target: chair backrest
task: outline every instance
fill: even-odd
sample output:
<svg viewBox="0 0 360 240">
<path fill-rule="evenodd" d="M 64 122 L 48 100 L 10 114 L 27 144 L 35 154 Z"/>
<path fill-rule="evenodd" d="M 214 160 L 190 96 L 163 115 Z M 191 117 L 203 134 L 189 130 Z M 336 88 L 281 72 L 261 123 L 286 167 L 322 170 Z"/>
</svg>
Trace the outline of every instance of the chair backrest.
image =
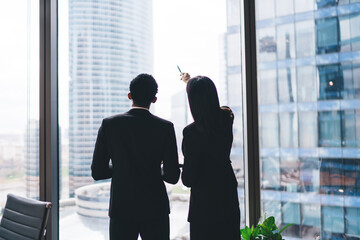
<svg viewBox="0 0 360 240">
<path fill-rule="evenodd" d="M 51 207 L 51 203 L 39 201 L 22 197 L 17 196 L 12 194 L 8 194 L 3 216 L 0 223 L 0 240 L 41 240 L 44 234 L 45 229 L 49 215 L 49 211 Z"/>
</svg>

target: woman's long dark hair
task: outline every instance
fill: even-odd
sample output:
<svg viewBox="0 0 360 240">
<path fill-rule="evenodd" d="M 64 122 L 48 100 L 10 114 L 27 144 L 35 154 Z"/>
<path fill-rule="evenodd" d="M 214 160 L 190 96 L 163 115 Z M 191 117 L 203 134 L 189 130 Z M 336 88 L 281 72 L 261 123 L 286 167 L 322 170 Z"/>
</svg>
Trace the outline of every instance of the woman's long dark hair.
<svg viewBox="0 0 360 240">
<path fill-rule="evenodd" d="M 221 111 L 219 102 L 218 95 L 215 85 L 211 79 L 205 76 L 196 76 L 188 81 L 186 89 L 191 112 L 194 119 L 195 123 L 200 130 L 205 132 L 210 135 L 218 134 L 222 128 L 222 124 Z"/>
</svg>

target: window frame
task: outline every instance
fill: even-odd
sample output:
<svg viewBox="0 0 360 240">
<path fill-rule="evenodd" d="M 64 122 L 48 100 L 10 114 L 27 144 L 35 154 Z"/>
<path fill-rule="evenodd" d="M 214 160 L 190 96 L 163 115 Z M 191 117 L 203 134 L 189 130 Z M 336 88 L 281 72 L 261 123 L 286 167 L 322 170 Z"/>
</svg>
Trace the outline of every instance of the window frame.
<svg viewBox="0 0 360 240">
<path fill-rule="evenodd" d="M 52 202 L 52 206 L 47 227 L 47 232 L 46 239 L 59 240 L 59 159 L 58 98 L 58 0 L 40 0 L 40 10 L 39 14 L 40 22 L 40 69 L 40 143 L 39 147 L 40 155 L 40 200 Z M 243 95 L 244 119 L 244 153 L 245 171 L 246 225 L 256 225 L 260 217 L 261 212 L 260 199 L 260 184 L 259 137 L 257 79 L 256 40 L 256 26 L 255 1 L 249 0 L 241 1 L 241 46 L 243 50 L 241 55 L 242 65 L 242 91 Z"/>
</svg>

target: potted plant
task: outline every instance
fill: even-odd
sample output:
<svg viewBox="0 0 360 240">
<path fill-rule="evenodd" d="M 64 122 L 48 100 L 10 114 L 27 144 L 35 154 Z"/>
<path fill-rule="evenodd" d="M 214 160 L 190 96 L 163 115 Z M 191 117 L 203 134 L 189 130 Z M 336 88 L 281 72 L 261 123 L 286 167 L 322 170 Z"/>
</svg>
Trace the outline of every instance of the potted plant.
<svg viewBox="0 0 360 240">
<path fill-rule="evenodd" d="M 272 215 L 263 221 L 263 223 L 259 223 L 256 227 L 253 226 L 250 228 L 247 226 L 243 229 L 240 230 L 242 238 L 242 239 L 247 240 L 283 240 L 283 238 L 281 234 L 284 230 L 294 224 L 289 224 L 279 230 L 275 223 L 275 219 Z"/>
</svg>

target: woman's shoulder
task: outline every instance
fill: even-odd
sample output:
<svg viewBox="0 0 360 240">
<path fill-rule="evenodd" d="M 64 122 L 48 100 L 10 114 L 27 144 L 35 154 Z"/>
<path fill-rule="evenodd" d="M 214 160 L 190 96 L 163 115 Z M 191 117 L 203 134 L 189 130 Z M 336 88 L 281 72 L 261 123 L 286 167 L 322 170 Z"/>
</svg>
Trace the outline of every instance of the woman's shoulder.
<svg viewBox="0 0 360 240">
<path fill-rule="evenodd" d="M 232 124 L 234 119 L 234 115 L 230 107 L 226 106 L 223 106 L 221 107 L 223 118 L 224 119 L 226 120 L 224 121 L 230 124 Z"/>
<path fill-rule="evenodd" d="M 196 126 L 194 122 L 189 124 L 183 129 L 183 134 L 185 137 L 185 135 L 195 131 L 196 130 Z"/>
</svg>

